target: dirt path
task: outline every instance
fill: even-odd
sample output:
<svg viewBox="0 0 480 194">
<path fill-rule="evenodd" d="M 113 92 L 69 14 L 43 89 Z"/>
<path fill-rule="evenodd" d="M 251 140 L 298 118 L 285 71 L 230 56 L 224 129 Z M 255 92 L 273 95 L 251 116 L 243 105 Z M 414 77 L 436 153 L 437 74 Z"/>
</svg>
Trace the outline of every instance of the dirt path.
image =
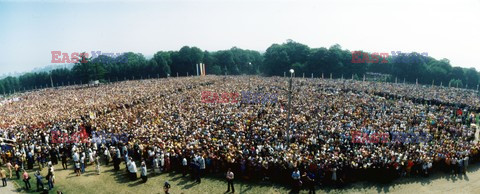
<svg viewBox="0 0 480 194">
<path fill-rule="evenodd" d="M 0 185 L 0 193 L 5 194 L 19 193 L 18 192 L 16 188 L 16 186 L 14 186 L 15 182 L 11 180 L 7 180 L 7 186 L 5 187 L 1 187 Z"/>
</svg>

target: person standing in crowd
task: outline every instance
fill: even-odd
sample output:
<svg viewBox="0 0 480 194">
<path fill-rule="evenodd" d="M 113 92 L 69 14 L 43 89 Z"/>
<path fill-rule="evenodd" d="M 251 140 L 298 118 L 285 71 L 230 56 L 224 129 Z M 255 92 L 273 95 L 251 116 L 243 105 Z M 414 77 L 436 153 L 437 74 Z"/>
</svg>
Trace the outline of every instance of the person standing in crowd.
<svg viewBox="0 0 480 194">
<path fill-rule="evenodd" d="M 305 170 L 305 173 L 304 171 L 302 175 L 303 183 L 304 181 L 309 191 L 309 194 L 315 194 L 315 177 L 314 173 L 308 172 L 308 174 Z"/>
<path fill-rule="evenodd" d="M 53 164 L 53 165 L 57 165 L 58 164 L 58 160 L 57 155 L 58 155 L 56 150 L 54 147 L 49 150 L 50 152 L 50 159 Z"/>
<path fill-rule="evenodd" d="M 74 164 L 79 163 L 80 165 L 80 157 L 78 152 L 76 151 L 75 151 L 72 157 L 73 159 Z M 81 167 L 82 166 L 79 166 L 79 170 Z M 65 155 L 67 154 L 65 153 L 64 153 Z"/>
<path fill-rule="evenodd" d="M 15 168 L 17 179 L 20 179 L 20 167 L 17 162 L 16 164 L 15 162 L 14 170 Z"/>
<path fill-rule="evenodd" d="M 43 159 L 43 155 L 42 153 L 38 153 L 37 157 L 37 161 L 40 171 L 42 170 L 44 166 Z"/>
<path fill-rule="evenodd" d="M 182 176 L 185 177 L 187 173 L 188 169 L 188 162 L 186 157 L 183 157 L 182 162 Z"/>
<path fill-rule="evenodd" d="M 107 167 L 109 163 L 111 157 L 110 152 L 108 148 L 105 148 L 104 155 L 105 159 L 105 163 Z"/>
<path fill-rule="evenodd" d="M 6 177 L 7 179 L 6 171 L 2 168 L 0 168 L 0 177 L 2 180 L 3 187 L 7 186 L 7 182 Z"/>
<path fill-rule="evenodd" d="M 201 175 L 200 164 L 199 158 L 197 155 L 196 158 L 194 165 L 194 171 L 196 183 L 200 184 L 201 182 L 201 178 L 200 173 Z"/>
<path fill-rule="evenodd" d="M 85 173 L 85 163 L 86 157 L 85 152 L 82 152 L 81 155 L 80 159 L 81 171 L 82 174 Z"/>
<path fill-rule="evenodd" d="M 129 170 L 129 161 L 133 160 L 131 159 L 132 158 L 128 156 L 128 152 L 125 150 L 127 149 L 125 145 L 124 146 L 124 152 L 123 150 L 124 161 L 126 166 L 125 167 L 128 174 Z"/>
<path fill-rule="evenodd" d="M 298 193 L 300 190 L 301 182 L 300 178 L 301 178 L 300 172 L 297 167 L 296 169 L 295 167 L 294 171 L 293 171 L 291 176 L 293 180 L 292 185 L 292 193 Z"/>
<path fill-rule="evenodd" d="M 90 164 L 88 165 L 93 165 L 95 161 L 94 157 L 94 153 L 90 148 L 88 151 L 88 159 Z"/>
<path fill-rule="evenodd" d="M 48 172 L 46 178 L 48 182 L 49 190 L 50 190 L 54 187 L 53 182 L 54 178 L 53 175 L 54 177 L 53 173 L 53 169 L 50 167 L 48 170 Z"/>
<path fill-rule="evenodd" d="M 457 162 L 458 163 L 458 167 L 456 168 L 458 168 L 458 172 L 459 174 L 463 174 L 464 172 L 463 173 L 464 167 L 464 162 L 462 157 L 460 157 Z"/>
<path fill-rule="evenodd" d="M 113 160 L 114 164 L 114 170 L 117 171 L 120 169 L 121 153 L 119 148 L 118 147 L 115 149 L 114 162 Z"/>
<path fill-rule="evenodd" d="M 204 157 L 201 155 L 200 155 L 198 160 L 199 164 L 199 175 L 197 176 L 201 177 L 199 179 L 204 175 L 206 167 L 206 165 Z"/>
<path fill-rule="evenodd" d="M 43 178 L 38 170 L 36 170 L 38 171 L 34 174 L 36 178 L 37 190 L 39 192 L 44 189 L 44 185 L 42 181 L 42 177 Z"/>
<path fill-rule="evenodd" d="M 12 169 L 13 167 L 10 161 L 8 161 L 6 165 L 7 168 L 9 172 L 9 178 L 12 179 Z"/>
<path fill-rule="evenodd" d="M 232 193 L 235 193 L 234 185 L 233 182 L 234 178 L 234 174 L 231 169 L 232 168 L 229 168 L 226 174 L 227 184 L 227 191 L 225 192 L 230 192 L 230 186 L 232 190 Z"/>
<path fill-rule="evenodd" d="M 28 166 L 27 164 L 28 168 L 29 169 L 33 169 L 34 161 L 34 156 L 33 152 L 29 151 L 27 155 L 27 160 Z"/>
<path fill-rule="evenodd" d="M 94 157 L 95 157 L 95 162 L 97 175 L 101 174 L 100 173 L 100 158 L 96 153 Z"/>
<path fill-rule="evenodd" d="M 469 164 L 469 158 L 467 154 L 464 159 L 464 164 L 463 166 L 464 168 L 463 172 L 465 175 Z"/>
<path fill-rule="evenodd" d="M 333 167 L 332 171 L 332 175 L 331 179 L 334 184 L 338 183 L 337 182 L 337 168 L 335 167 Z"/>
<path fill-rule="evenodd" d="M 155 156 L 153 160 L 153 168 L 155 175 L 160 174 L 160 168 L 158 156 Z"/>
<path fill-rule="evenodd" d="M 457 175 L 458 174 L 457 159 L 458 158 L 452 157 L 451 164 L 452 170 L 454 175 Z"/>
<path fill-rule="evenodd" d="M 62 153 L 61 155 L 62 165 L 63 169 L 67 169 L 68 167 L 67 158 L 67 154 L 66 153 Z"/>
<path fill-rule="evenodd" d="M 51 164 L 49 164 L 49 170 L 51 171 L 53 176 L 52 175 L 53 181 L 54 184 L 55 182 L 55 173 L 54 166 Z"/>
<path fill-rule="evenodd" d="M 30 179 L 29 173 L 28 175 L 27 171 L 24 170 L 23 175 L 23 182 L 24 180 L 26 190 L 30 190 L 31 189 L 31 185 L 29 181 Z"/>
<path fill-rule="evenodd" d="M 148 179 L 147 174 L 147 170 L 146 163 L 143 161 L 141 164 L 141 176 L 143 183 L 147 182 L 147 177 Z"/>
<path fill-rule="evenodd" d="M 133 161 L 131 157 L 128 158 L 127 167 L 128 165 L 127 169 L 129 172 L 131 180 L 134 181 L 137 179 L 137 170 L 135 162 Z"/>
<path fill-rule="evenodd" d="M 74 163 L 76 176 L 80 176 L 81 174 L 81 169 L 80 171 L 81 167 L 80 161 L 77 161 Z"/>
</svg>

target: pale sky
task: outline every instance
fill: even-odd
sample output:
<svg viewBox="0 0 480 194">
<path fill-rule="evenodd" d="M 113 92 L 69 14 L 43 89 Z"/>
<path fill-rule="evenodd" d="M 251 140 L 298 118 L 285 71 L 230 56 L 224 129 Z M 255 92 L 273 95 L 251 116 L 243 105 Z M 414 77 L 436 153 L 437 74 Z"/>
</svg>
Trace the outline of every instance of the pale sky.
<svg viewBox="0 0 480 194">
<path fill-rule="evenodd" d="M 131 51 L 149 56 L 160 50 L 178 50 L 185 45 L 198 47 L 204 50 L 214 51 L 228 49 L 234 46 L 264 52 L 272 43 L 282 43 L 289 39 L 305 44 L 313 48 L 324 47 L 339 44 L 345 49 L 372 52 L 389 52 L 393 51 L 426 53 L 437 59 L 448 58 L 453 66 L 474 67 L 480 71 L 480 22 L 480 0 L 295 0 L 205 0 L 123 1 L 94 0 L 82 1 L 0 1 L 0 75 L 4 73 L 29 71 L 34 68 L 51 65 L 51 51 L 60 51 L 68 53 L 85 51 L 120 52 Z"/>
</svg>

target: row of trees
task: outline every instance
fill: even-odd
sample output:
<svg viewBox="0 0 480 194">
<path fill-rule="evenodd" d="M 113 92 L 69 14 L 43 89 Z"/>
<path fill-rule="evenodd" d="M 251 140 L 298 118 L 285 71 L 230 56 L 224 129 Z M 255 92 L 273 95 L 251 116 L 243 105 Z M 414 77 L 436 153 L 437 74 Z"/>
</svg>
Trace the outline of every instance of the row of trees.
<svg viewBox="0 0 480 194">
<path fill-rule="evenodd" d="M 0 80 L 0 94 L 3 94 L 48 87 L 86 83 L 92 80 L 111 81 L 119 81 L 135 79 L 156 78 L 171 76 L 177 76 L 196 75 L 196 64 L 205 63 L 207 74 L 223 75 L 258 74 L 269 76 L 283 76 L 289 69 L 293 68 L 297 76 L 304 74 L 308 76 L 312 74 L 317 78 L 323 74 L 327 77 L 339 78 L 343 76 L 347 78 L 353 76 L 360 79 L 367 72 L 389 74 L 387 81 L 394 82 L 396 78 L 403 81 L 414 83 L 418 80 L 419 84 L 432 84 L 433 80 L 435 85 L 443 84 L 445 86 L 449 83 L 454 87 L 461 87 L 476 88 L 479 81 L 480 74 L 473 68 L 452 67 L 447 59 L 437 60 L 431 57 L 418 54 L 401 54 L 395 57 L 389 56 L 386 62 L 381 60 L 377 61 L 367 60 L 352 60 L 352 51 L 344 50 L 337 44 L 328 48 L 310 48 L 303 44 L 288 40 L 282 44 L 273 44 L 262 54 L 256 51 L 242 49 L 234 47 L 228 50 L 223 50 L 214 52 L 204 51 L 196 47 L 183 46 L 179 51 L 159 51 L 150 59 L 146 59 L 142 54 L 129 52 L 114 58 L 109 56 L 101 55 L 95 58 L 83 59 L 87 63 L 77 63 L 71 69 L 65 68 L 56 69 L 49 72 L 41 72 L 27 73 L 17 77 L 10 76 Z M 371 54 L 362 52 L 361 57 L 373 56 Z"/>
<path fill-rule="evenodd" d="M 305 45 L 290 40 L 283 44 L 274 44 L 267 49 L 264 58 L 263 66 L 260 68 L 262 73 L 271 76 L 283 76 L 288 69 L 293 68 L 298 76 L 304 74 L 309 77 L 312 73 L 318 78 L 322 74 L 327 77 L 339 78 L 343 76 L 350 79 L 352 75 L 360 80 L 366 72 L 380 73 L 389 75 L 386 81 L 395 82 L 396 78 L 399 82 L 404 80 L 407 82 L 412 83 L 427 84 L 441 85 L 446 86 L 450 84 L 453 87 L 467 87 L 471 89 L 475 89 L 479 83 L 479 78 L 480 74 L 473 68 L 452 67 L 448 59 L 443 59 L 439 60 L 418 53 L 400 54 L 394 57 L 390 55 L 383 60 L 379 55 L 380 59 L 375 61 L 370 60 L 374 54 L 360 51 L 360 60 L 354 60 L 355 53 L 348 50 L 342 50 L 339 45 L 335 45 L 328 48 L 314 48 L 312 49 Z M 361 60 L 361 59 L 367 58 L 367 60 Z"/>
</svg>

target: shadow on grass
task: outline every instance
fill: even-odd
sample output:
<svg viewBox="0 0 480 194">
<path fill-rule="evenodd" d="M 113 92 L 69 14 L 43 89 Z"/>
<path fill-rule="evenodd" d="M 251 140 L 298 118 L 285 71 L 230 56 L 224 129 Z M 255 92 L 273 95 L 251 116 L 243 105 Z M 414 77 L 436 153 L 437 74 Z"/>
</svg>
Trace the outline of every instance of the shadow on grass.
<svg viewBox="0 0 480 194">
<path fill-rule="evenodd" d="M 43 189 L 42 189 L 39 191 L 37 191 L 37 183 L 36 179 L 31 178 L 30 183 L 31 187 L 28 191 L 25 186 L 25 182 L 21 179 L 10 179 L 10 181 L 16 185 L 16 191 L 20 193 L 42 193 Z M 54 187 L 48 192 L 51 193 L 57 193 L 57 189 L 54 184 Z M 44 187 L 42 188 L 47 189 L 48 189 L 48 184 L 44 179 L 42 182 Z"/>
<path fill-rule="evenodd" d="M 135 182 L 128 185 L 128 186 L 132 187 L 144 184 L 144 183 L 141 179 L 136 181 Z"/>
<path fill-rule="evenodd" d="M 131 182 L 131 181 L 128 176 L 128 173 L 124 170 L 119 170 L 115 172 L 114 173 L 114 178 L 117 183 L 127 183 Z"/>
<path fill-rule="evenodd" d="M 433 180 L 440 179 L 445 179 L 450 182 L 454 183 L 460 180 L 465 181 L 469 181 L 468 174 L 453 175 L 450 173 L 436 172 L 428 177 L 415 176 L 400 178 L 392 181 L 392 182 L 381 183 L 364 181 L 339 185 L 326 185 L 316 186 L 317 190 L 321 190 L 323 192 L 340 192 L 347 189 L 353 192 L 364 192 L 364 190 L 369 189 L 376 190 L 377 193 L 385 193 L 390 192 L 398 186 L 405 185 L 413 183 L 417 183 L 423 186 L 431 184 Z M 266 181 L 262 181 L 257 179 L 253 180 L 245 180 L 235 179 L 234 184 L 237 193 L 246 193 L 251 192 L 257 187 L 267 187 L 275 189 L 284 190 L 282 189 L 290 190 L 291 188 L 290 184 L 283 184 Z M 167 180 L 171 180 L 169 182 L 174 182 L 177 187 L 181 189 L 190 189 L 200 184 L 195 183 L 190 174 L 184 177 L 182 176 L 181 172 L 174 172 L 162 173 L 156 176 L 149 168 L 149 178 L 153 178 L 162 175 L 167 176 Z M 129 178 L 124 165 L 120 165 L 121 169 L 118 171 L 111 169 L 106 170 L 105 172 L 110 172 L 116 182 L 120 184 L 124 183 L 131 187 L 141 186 L 143 183 L 141 179 L 132 182 Z M 223 174 L 219 173 L 220 174 L 212 174 L 202 177 L 203 180 L 209 180 L 219 187 L 224 187 L 227 191 L 227 184 Z M 469 168 L 468 173 L 476 172 L 480 169 L 480 165 L 470 165 Z M 92 176 L 96 175 L 96 170 L 91 170 L 86 172 L 87 173 L 81 176 Z M 36 181 L 31 180 L 32 190 L 29 192 L 33 192 L 36 187 Z M 67 178 L 75 177 L 75 173 L 72 171 Z M 23 181 L 19 179 L 18 184 L 24 186 Z M 23 191 L 21 188 L 19 191 Z"/>
<path fill-rule="evenodd" d="M 375 189 L 379 193 L 385 193 L 389 192 L 393 189 L 398 186 L 410 184 L 417 183 L 423 186 L 431 184 L 433 180 L 444 179 L 450 182 L 454 183 L 459 180 L 469 181 L 468 173 L 472 173 L 477 171 L 480 169 L 480 165 L 470 165 L 467 174 L 459 174 L 455 175 L 449 172 L 436 172 L 432 174 L 428 177 L 414 176 L 408 177 L 404 177 L 394 180 L 390 182 L 383 183 L 373 182 L 366 182 L 366 181 L 351 183 L 344 185 L 340 186 L 336 186 L 328 185 L 320 187 L 322 191 L 329 192 L 333 192 L 337 190 L 347 189 L 352 190 L 357 192 L 361 192 L 365 189 Z"/>
</svg>

